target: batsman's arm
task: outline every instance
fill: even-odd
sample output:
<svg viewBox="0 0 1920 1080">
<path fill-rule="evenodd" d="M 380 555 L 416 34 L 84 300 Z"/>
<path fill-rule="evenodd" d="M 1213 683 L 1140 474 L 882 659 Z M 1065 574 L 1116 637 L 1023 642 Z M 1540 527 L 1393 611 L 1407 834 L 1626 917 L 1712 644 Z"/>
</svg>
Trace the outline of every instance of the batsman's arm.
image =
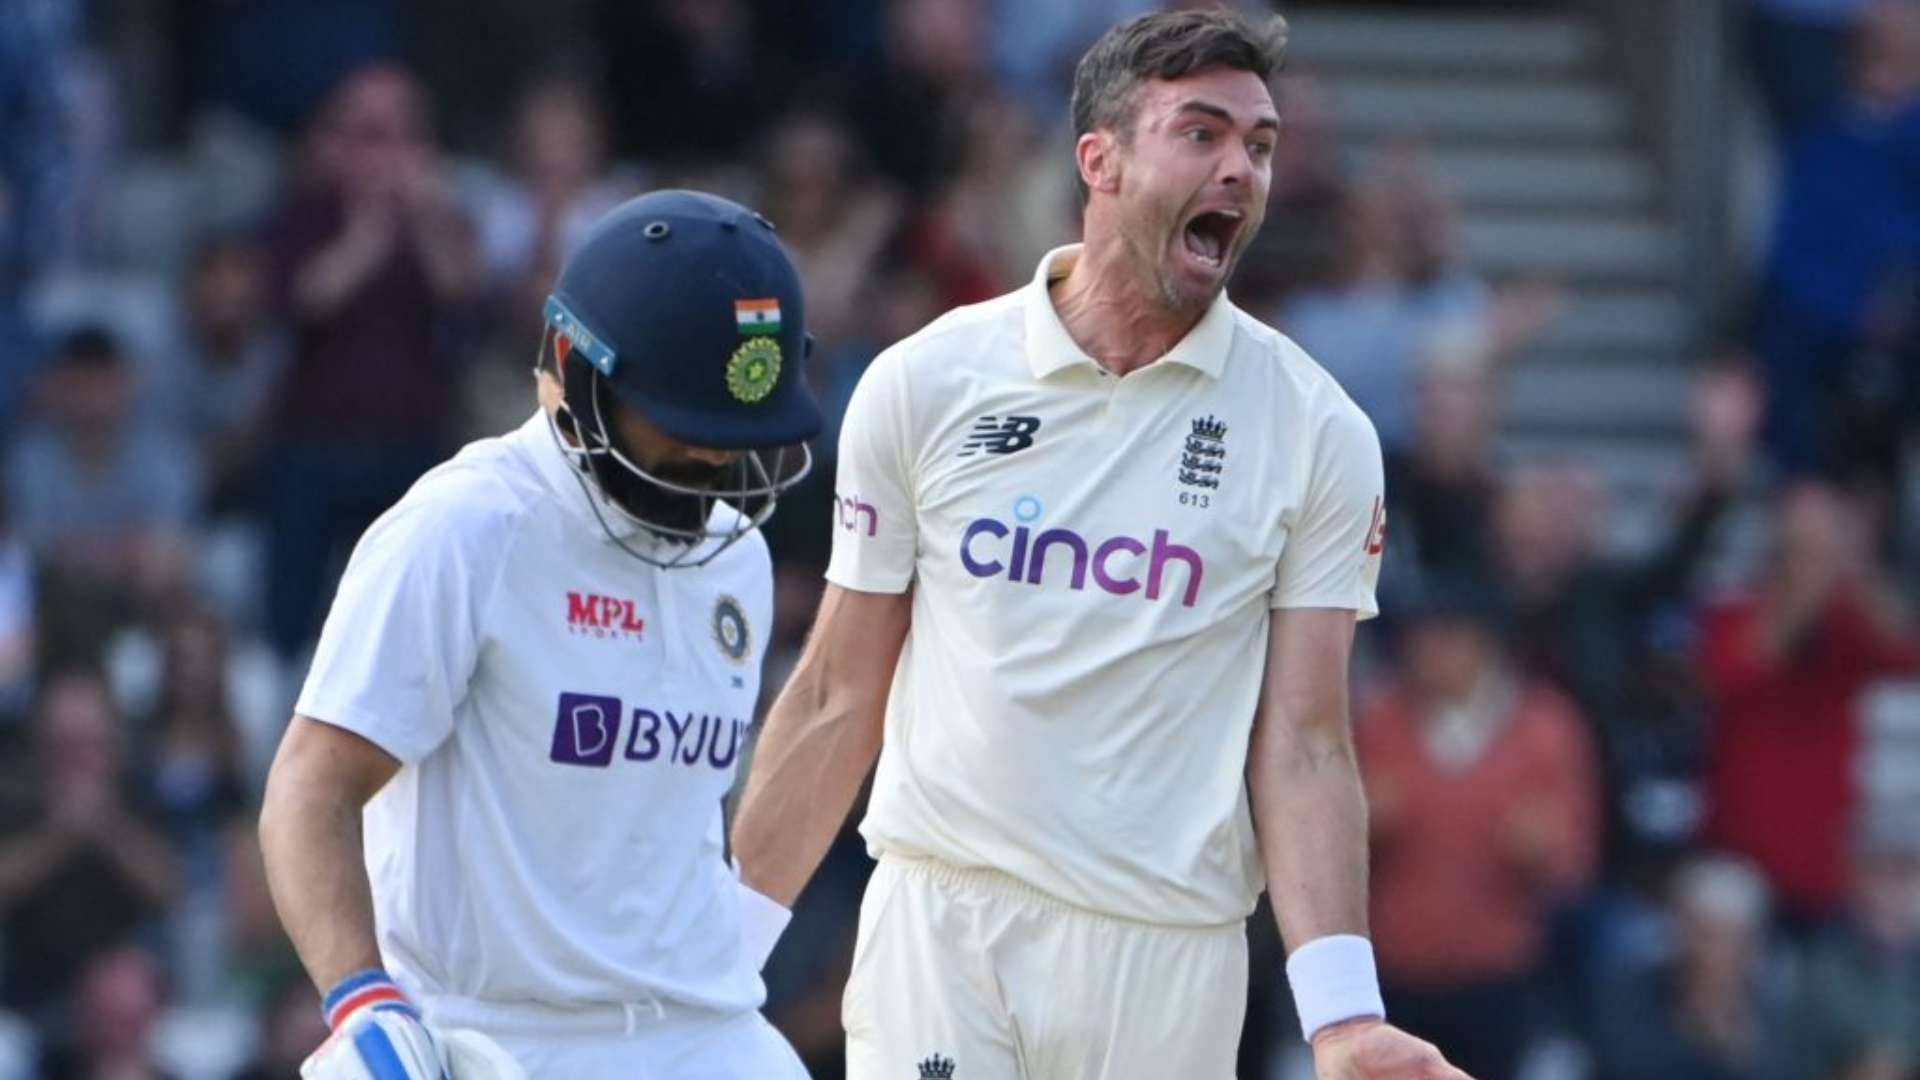
<svg viewBox="0 0 1920 1080">
<path fill-rule="evenodd" d="M 747 788 L 732 831 L 732 845 L 745 884 L 789 908 L 817 867 L 849 811 L 881 745 L 886 700 L 909 625 L 912 593 L 866 593 L 829 584 L 799 663 L 772 708 L 754 756 Z"/>
<path fill-rule="evenodd" d="M 1289 948 L 1329 935 L 1366 933 L 1366 805 L 1349 725 L 1347 680 L 1355 623 L 1354 611 L 1337 609 L 1289 608 L 1273 610 L 1266 668 L 1248 756 L 1248 789 L 1272 902 L 1281 933 Z"/>
<path fill-rule="evenodd" d="M 258 828 L 270 890 L 278 914 L 314 984 L 324 993 L 351 974 L 379 967 L 370 888 L 363 858 L 361 808 L 398 770 L 399 762 L 368 740 L 336 726 L 296 714 L 284 736 L 269 774 Z"/>
</svg>

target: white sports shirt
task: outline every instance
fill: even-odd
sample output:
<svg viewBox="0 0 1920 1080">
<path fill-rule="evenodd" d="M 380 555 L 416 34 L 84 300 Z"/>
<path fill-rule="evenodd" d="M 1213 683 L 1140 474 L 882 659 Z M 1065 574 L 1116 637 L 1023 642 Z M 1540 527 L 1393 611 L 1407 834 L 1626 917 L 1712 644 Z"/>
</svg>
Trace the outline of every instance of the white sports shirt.
<svg viewBox="0 0 1920 1080">
<path fill-rule="evenodd" d="M 753 716 L 762 648 L 771 613 L 770 561 L 763 538 L 753 532 L 704 567 L 660 571 L 624 553 L 607 536 L 543 415 L 512 433 L 475 442 L 421 480 L 360 539 L 331 610 L 296 711 L 367 737 L 405 766 L 365 808 L 365 842 L 381 955 L 398 982 L 414 993 L 508 1003 L 643 1005 L 663 999 L 723 1010 L 755 1009 L 765 996 L 755 965 L 741 954 L 736 888 L 723 856 L 722 798 L 731 785 Z M 657 542 L 627 519 L 602 511 L 630 545 Z"/>
<path fill-rule="evenodd" d="M 1010 295 L 954 311 L 880 355 L 863 377 L 844 420 L 837 468 L 838 520 L 828 579 L 851 590 L 913 593 L 910 631 L 889 699 L 883 748 L 863 833 L 871 850 L 997 868 L 1071 904 L 1122 917 L 1173 925 L 1213 925 L 1244 919 L 1264 885 L 1243 776 L 1273 608 L 1345 608 L 1370 617 L 1384 526 L 1380 447 L 1369 420 L 1304 352 L 1221 297 L 1184 339 L 1156 363 L 1118 378 L 1078 349 L 1053 308 L 1046 284 L 1068 273 L 1078 248 L 1051 251 L 1030 285 Z"/>
</svg>

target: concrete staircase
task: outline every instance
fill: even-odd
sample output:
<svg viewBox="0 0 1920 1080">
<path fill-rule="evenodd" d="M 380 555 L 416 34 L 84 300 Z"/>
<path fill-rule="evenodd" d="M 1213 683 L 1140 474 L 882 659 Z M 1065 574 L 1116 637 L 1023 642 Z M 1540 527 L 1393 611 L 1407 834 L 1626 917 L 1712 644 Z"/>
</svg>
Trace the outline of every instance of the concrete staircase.
<svg viewBox="0 0 1920 1080">
<path fill-rule="evenodd" d="M 1663 493 L 1682 476 L 1693 322 L 1680 296 L 1681 238 L 1663 198 L 1662 182 L 1602 26 L 1578 9 L 1538 14 L 1451 12 L 1301 4 L 1282 7 L 1292 19 L 1292 66 L 1316 73 L 1325 84 L 1342 150 L 1358 168 L 1390 141 L 1414 138 L 1428 148 L 1434 170 L 1460 203 L 1460 243 L 1471 265 L 1490 280 L 1541 277 L 1560 282 L 1566 294 L 1562 313 L 1511 372 L 1505 385 L 1503 439 L 1517 456 L 1576 455 L 1600 468 L 1612 483 L 1621 513 L 1618 542 L 1633 544 L 1658 524 Z"/>
</svg>

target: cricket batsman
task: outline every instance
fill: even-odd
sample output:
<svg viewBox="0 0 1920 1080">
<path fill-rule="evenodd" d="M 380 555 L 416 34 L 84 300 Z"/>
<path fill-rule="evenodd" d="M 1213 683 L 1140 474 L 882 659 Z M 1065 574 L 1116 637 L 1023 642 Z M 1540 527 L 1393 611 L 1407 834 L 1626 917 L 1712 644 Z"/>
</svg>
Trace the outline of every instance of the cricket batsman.
<svg viewBox="0 0 1920 1080">
<path fill-rule="evenodd" d="M 1356 619 L 1371 616 L 1383 536 L 1381 451 L 1372 424 L 1310 356 L 1230 303 L 1223 288 L 1263 218 L 1280 121 L 1267 82 L 1280 63 L 1286 27 L 1216 10 L 1151 14 L 1110 29 L 1078 63 L 1072 107 L 1085 243 L 1051 251 L 1019 292 L 951 312 L 881 355 L 862 378 L 843 424 L 830 581 L 805 654 L 772 711 L 733 836 L 745 883 L 784 906 L 801 892 L 878 756 L 863 833 L 878 864 L 864 900 L 843 1009 L 851 1080 L 1220 1080 L 1231 1076 L 1246 1004 L 1246 917 L 1266 887 L 1290 952 L 1287 969 L 1320 1080 L 1461 1080 L 1434 1047 L 1386 1024 L 1365 923 L 1366 813 L 1349 732 L 1346 682 Z"/>
<path fill-rule="evenodd" d="M 804 308 L 796 271 L 765 218 L 720 197 L 669 190 L 636 197 L 603 218 L 561 270 L 547 305 L 536 371 L 540 409 L 515 432 L 473 443 L 425 476 L 366 532 L 352 555 L 269 778 L 259 829 L 275 905 L 326 1007 L 334 1034 L 302 1067 L 308 1080 L 737 1078 L 803 1080 L 798 1057 L 757 1011 L 765 995 L 759 972 L 785 912 L 740 886 L 724 858 L 722 810 L 753 716 L 772 594 L 769 552 L 757 529 L 811 461 L 804 447 L 822 419 L 803 382 Z"/>
</svg>

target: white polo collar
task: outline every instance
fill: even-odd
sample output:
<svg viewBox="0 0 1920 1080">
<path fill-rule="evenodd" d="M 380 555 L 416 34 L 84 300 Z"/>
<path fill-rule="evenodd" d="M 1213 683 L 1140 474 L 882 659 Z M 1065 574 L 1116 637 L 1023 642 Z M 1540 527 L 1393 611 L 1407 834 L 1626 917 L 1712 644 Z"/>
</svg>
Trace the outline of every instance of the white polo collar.
<svg viewBox="0 0 1920 1080">
<path fill-rule="evenodd" d="M 1062 369 L 1078 364 L 1099 365 L 1072 339 L 1053 304 L 1049 289 L 1051 283 L 1067 276 L 1080 256 L 1083 246 L 1075 243 L 1049 251 L 1041 260 L 1032 281 L 1024 291 L 1023 300 L 1027 358 L 1034 376 L 1042 379 Z M 1190 367 L 1216 379 L 1221 375 L 1235 337 L 1234 308 L 1222 290 L 1193 329 L 1156 362 L 1169 362 Z"/>
<path fill-rule="evenodd" d="M 556 436 L 544 411 L 537 409 L 534 415 L 511 435 L 532 459 L 542 479 L 569 513 L 592 527 L 595 534 L 611 543 L 614 538 L 629 542 L 637 537 L 650 542 L 657 540 L 641 525 L 607 501 L 591 478 L 580 472 L 555 441 Z"/>
</svg>

